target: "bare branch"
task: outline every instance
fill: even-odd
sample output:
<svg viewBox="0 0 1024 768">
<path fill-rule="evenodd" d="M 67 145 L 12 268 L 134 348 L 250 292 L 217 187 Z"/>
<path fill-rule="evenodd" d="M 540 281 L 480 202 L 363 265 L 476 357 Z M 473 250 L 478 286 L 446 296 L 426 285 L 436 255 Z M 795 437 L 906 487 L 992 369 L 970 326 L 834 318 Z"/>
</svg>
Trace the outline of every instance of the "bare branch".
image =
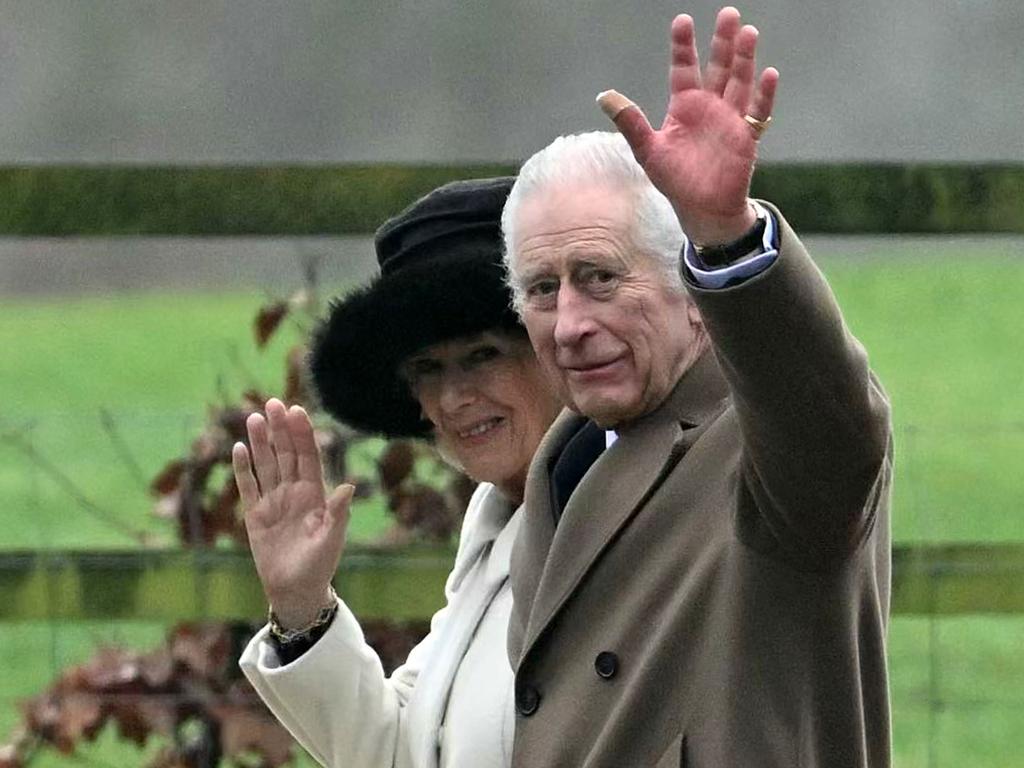
<svg viewBox="0 0 1024 768">
<path fill-rule="evenodd" d="M 131 539 L 140 546 L 147 546 L 148 538 L 145 532 L 132 527 L 107 510 L 100 507 L 88 498 L 71 479 L 40 453 L 20 433 L 6 433 L 0 438 L 18 449 L 67 493 L 72 497 L 81 509 L 93 518 Z"/>
<path fill-rule="evenodd" d="M 149 484 L 142 469 L 121 435 L 113 415 L 106 407 L 99 409 L 100 422 L 111 441 L 116 453 L 123 462 L 138 484 L 143 491 L 148 491 Z"/>
</svg>

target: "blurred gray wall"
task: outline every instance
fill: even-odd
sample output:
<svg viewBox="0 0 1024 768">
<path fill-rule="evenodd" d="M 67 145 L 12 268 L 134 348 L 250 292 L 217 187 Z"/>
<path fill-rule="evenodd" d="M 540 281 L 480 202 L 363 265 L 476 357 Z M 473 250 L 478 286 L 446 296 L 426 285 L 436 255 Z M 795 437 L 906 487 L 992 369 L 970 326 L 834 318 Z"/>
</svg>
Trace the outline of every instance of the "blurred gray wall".
<svg viewBox="0 0 1024 768">
<path fill-rule="evenodd" d="M 635 98 L 658 121 L 664 109 L 667 25 L 675 11 L 693 12 L 704 44 L 718 3 L 679 5 L 659 0 L 476 2 L 469 0 L 234 0 L 0 0 L 0 162 L 313 162 L 517 160 L 561 133 L 608 126 L 592 102 L 596 92 L 612 86 Z M 761 150 L 764 160 L 843 160 L 1024 161 L 1024 0 L 760 0 L 740 7 L 761 30 L 760 64 L 776 64 L 783 74 L 773 129 Z"/>
</svg>

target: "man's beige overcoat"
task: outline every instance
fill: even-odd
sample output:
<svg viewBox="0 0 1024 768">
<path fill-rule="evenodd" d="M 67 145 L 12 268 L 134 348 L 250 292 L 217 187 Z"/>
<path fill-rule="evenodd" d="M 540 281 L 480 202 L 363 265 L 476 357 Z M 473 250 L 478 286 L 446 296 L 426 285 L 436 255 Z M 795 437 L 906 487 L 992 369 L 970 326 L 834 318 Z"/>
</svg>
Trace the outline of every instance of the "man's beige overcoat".
<svg viewBox="0 0 1024 768">
<path fill-rule="evenodd" d="M 770 268 L 737 287 L 713 291 L 692 288 L 715 348 L 687 372 L 660 408 L 622 430 L 576 488 L 556 526 L 548 470 L 583 419 L 565 411 L 546 436 L 531 467 L 525 497 L 526 515 L 512 558 L 513 611 L 509 631 L 509 654 L 516 673 L 517 716 L 513 758 L 514 768 L 836 768 L 889 766 L 889 717 L 884 639 L 889 611 L 891 439 L 887 398 L 869 370 L 865 351 L 846 329 L 829 287 L 780 215 L 780 255 Z"/>
</svg>

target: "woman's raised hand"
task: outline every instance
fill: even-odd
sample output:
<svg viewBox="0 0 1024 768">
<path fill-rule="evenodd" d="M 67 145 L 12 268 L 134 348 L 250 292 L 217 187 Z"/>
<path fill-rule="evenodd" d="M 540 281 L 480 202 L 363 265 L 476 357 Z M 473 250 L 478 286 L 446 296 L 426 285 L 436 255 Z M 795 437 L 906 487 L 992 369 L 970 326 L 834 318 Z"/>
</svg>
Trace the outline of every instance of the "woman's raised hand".
<svg viewBox="0 0 1024 768">
<path fill-rule="evenodd" d="M 266 418 L 254 412 L 246 421 L 250 450 L 242 443 L 234 444 L 232 455 L 234 473 L 243 506 L 245 523 L 256 568 L 267 598 L 281 624 L 289 629 L 309 624 L 329 601 L 331 580 L 336 572 L 345 543 L 345 534 L 354 487 L 347 484 L 340 485 L 328 496 L 325 489 L 319 451 L 308 415 L 300 406 L 285 407 L 280 400 L 272 398 L 265 405 Z"/>
</svg>

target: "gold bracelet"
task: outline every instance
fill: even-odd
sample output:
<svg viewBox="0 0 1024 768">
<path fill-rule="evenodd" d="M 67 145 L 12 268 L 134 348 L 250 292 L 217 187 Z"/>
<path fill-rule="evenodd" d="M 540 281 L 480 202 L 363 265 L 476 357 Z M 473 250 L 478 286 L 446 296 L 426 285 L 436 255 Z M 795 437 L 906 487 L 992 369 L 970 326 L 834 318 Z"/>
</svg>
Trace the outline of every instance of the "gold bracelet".
<svg viewBox="0 0 1024 768">
<path fill-rule="evenodd" d="M 333 585 L 329 585 L 331 600 L 330 604 L 322 607 L 312 622 L 303 627 L 295 629 L 287 629 L 282 626 L 272 607 L 268 607 L 268 615 L 269 631 L 279 643 L 286 644 L 307 638 L 314 632 L 332 621 L 338 610 L 338 596 Z"/>
</svg>

